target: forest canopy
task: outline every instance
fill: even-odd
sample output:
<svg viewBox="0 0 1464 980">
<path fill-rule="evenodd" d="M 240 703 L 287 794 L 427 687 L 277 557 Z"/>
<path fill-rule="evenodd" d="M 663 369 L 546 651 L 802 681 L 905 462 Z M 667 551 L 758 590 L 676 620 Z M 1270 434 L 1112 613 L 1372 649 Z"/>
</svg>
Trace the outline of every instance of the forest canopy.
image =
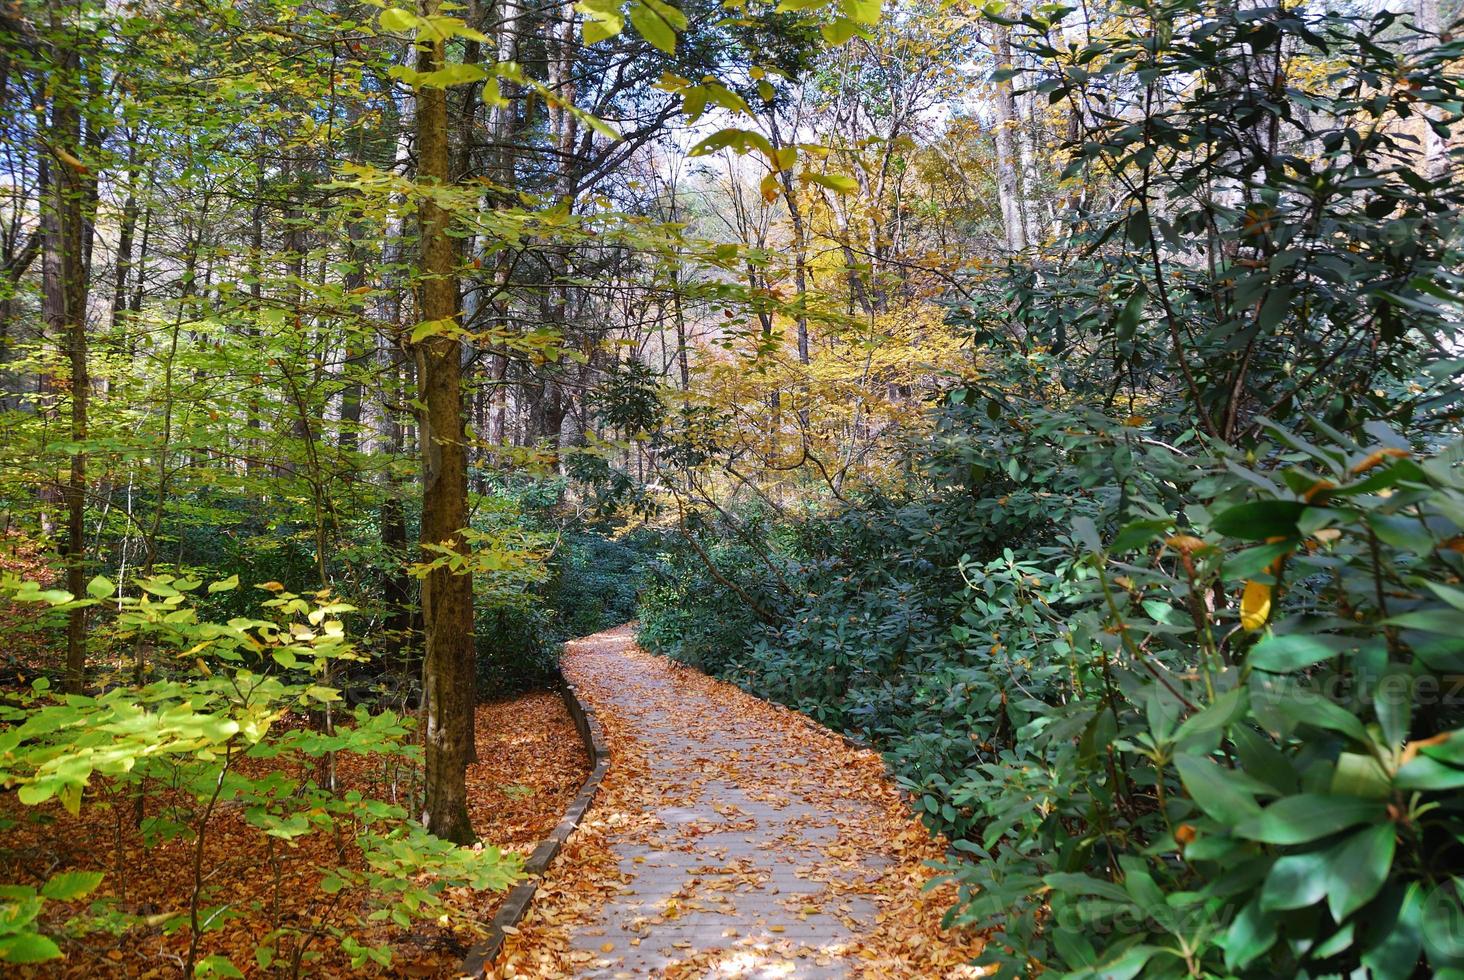
<svg viewBox="0 0 1464 980">
<path fill-rule="evenodd" d="M 1093 5 L 907 0 L 615 0 L 16 2 L 0 7 L 0 851 L 0 963 L 99 968 L 116 936 L 186 975 L 452 969 L 479 896 L 522 878 L 522 854 L 492 838 L 472 777 L 482 730 L 558 684 L 561 643 L 635 620 L 640 645 L 873 746 L 942 850 L 950 932 L 986 936 L 981 965 L 1001 976 L 1408 976 L 1464 972 L 1464 513 L 1462 12 L 1449 0 L 1396 4 L 1113 0 Z M 252 905 L 227 896 L 230 847 L 264 871 Z M 424 922 L 455 936 L 428 966 L 400 942 Z"/>
</svg>

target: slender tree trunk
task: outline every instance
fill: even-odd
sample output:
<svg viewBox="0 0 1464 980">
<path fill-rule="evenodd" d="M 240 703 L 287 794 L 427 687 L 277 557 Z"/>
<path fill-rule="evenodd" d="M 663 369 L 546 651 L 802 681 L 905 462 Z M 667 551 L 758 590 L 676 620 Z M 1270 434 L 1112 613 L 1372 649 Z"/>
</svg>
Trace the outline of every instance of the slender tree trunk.
<svg viewBox="0 0 1464 980">
<path fill-rule="evenodd" d="M 353 323 L 348 328 L 343 369 L 345 385 L 341 393 L 340 422 L 338 445 L 347 457 L 344 461 L 344 478 L 348 483 L 354 480 L 356 469 L 349 459 L 349 455 L 359 451 L 363 403 L 363 388 L 361 374 L 370 357 L 370 351 L 357 335 L 358 325 Z M 366 285 L 365 267 L 366 259 L 361 253 L 366 231 L 361 222 L 352 221 L 348 223 L 347 232 L 350 271 L 345 275 L 343 284 L 349 296 Z"/>
<path fill-rule="evenodd" d="M 678 264 L 673 270 L 671 278 L 673 292 L 672 296 L 673 314 L 677 340 L 676 359 L 681 390 L 684 396 L 690 392 L 690 374 L 685 312 L 682 303 Z"/>
<path fill-rule="evenodd" d="M 43 240 L 43 301 L 48 330 L 58 339 L 69 365 L 70 436 L 72 445 L 68 477 L 62 491 L 67 517 L 67 533 L 63 553 L 66 569 L 66 589 L 76 596 L 85 595 L 85 517 L 86 455 L 83 448 L 87 435 L 89 383 L 85 314 L 87 291 L 85 204 L 89 198 L 87 182 L 95 180 L 81 159 L 80 76 L 77 53 L 63 50 L 54 80 L 49 138 L 56 159 L 48 161 Z M 67 628 L 66 690 L 77 694 L 84 688 L 86 660 L 86 608 L 71 610 Z M 53 22 L 58 38 L 65 35 L 54 12 Z"/>
<path fill-rule="evenodd" d="M 785 203 L 792 227 L 795 288 L 798 301 L 802 304 L 806 298 L 807 286 L 807 237 L 802 209 L 795 189 L 791 172 L 786 168 L 779 173 Z M 809 365 L 809 341 L 808 318 L 805 310 L 801 306 L 797 318 L 797 347 L 799 360 L 802 365 Z M 775 113 L 769 117 L 773 148 L 780 150 L 783 144 Z"/>
<path fill-rule="evenodd" d="M 426 772 L 426 796 L 422 823 L 436 836 L 465 845 L 475 838 L 467 810 L 465 777 L 474 704 L 473 590 L 471 576 L 441 566 L 428 574 L 421 586 L 426 645 L 423 669 L 423 708 Z M 462 352 L 459 337 L 440 333 L 425 339 L 418 347 L 420 399 L 426 409 L 422 412 L 423 494 L 421 537 L 426 562 L 442 556 L 424 547 L 430 545 L 466 551 L 462 533 L 467 524 L 467 461 L 462 412 Z M 425 321 L 456 321 L 458 300 L 453 240 L 448 235 L 449 216 L 433 199 L 425 198 L 421 205 L 421 315 Z M 423 182 L 446 183 L 449 159 L 446 96 L 441 88 L 423 88 L 417 95 L 418 177 Z M 419 40 L 419 69 L 427 73 L 441 68 L 445 60 L 442 40 Z M 423 16 L 436 16 L 441 0 L 422 0 Z"/>
<path fill-rule="evenodd" d="M 20 377 L 7 369 L 11 356 L 11 347 L 15 340 L 11 332 L 12 324 L 18 324 L 19 303 L 17 295 L 21 281 L 40 253 L 42 235 L 33 232 L 20 248 L 0 259 L 0 411 L 18 410 L 22 404 Z"/>
<path fill-rule="evenodd" d="M 140 211 L 135 190 L 139 179 L 137 133 L 130 133 L 128 154 L 127 193 L 119 228 L 112 303 L 112 326 L 114 331 L 127 310 L 129 279 L 132 267 L 134 239 Z"/>
<path fill-rule="evenodd" d="M 516 148 L 518 116 L 517 104 L 512 97 L 513 84 L 505 80 L 501 84 L 503 103 L 489 107 L 493 143 L 491 179 L 499 186 L 487 196 L 492 201 L 511 205 L 516 185 L 517 157 Z M 505 346 L 490 351 L 487 361 L 489 416 L 485 430 L 489 443 L 497 447 L 508 440 L 508 351 Z M 519 23 L 523 10 L 519 0 L 498 0 L 495 19 L 495 52 L 498 62 L 511 62 L 517 58 Z M 499 249 L 494 260 L 494 282 L 497 292 L 492 302 L 494 327 L 507 331 L 512 319 L 512 308 L 508 282 L 513 266 L 513 257 L 509 249 Z"/>
<path fill-rule="evenodd" d="M 152 208 L 150 206 L 144 209 L 142 217 L 142 233 L 136 256 L 131 263 L 129 274 L 132 280 L 132 292 L 128 307 L 128 311 L 135 316 L 140 313 L 146 287 L 147 265 L 151 240 Z"/>
<path fill-rule="evenodd" d="M 249 286 L 251 315 L 245 331 L 252 347 L 257 345 L 261 337 L 259 323 L 262 312 L 264 265 L 264 160 L 257 158 L 254 191 L 255 198 L 251 214 L 249 248 L 251 279 Z M 263 425 L 259 384 L 253 384 L 246 402 L 245 471 L 247 477 L 254 477 L 260 468 L 261 443 L 256 434 Z M 262 145 L 258 148 L 261 159 L 263 154 Z"/>
<path fill-rule="evenodd" d="M 1019 124 L 1013 85 L 1009 78 L 996 83 L 994 105 L 998 195 L 1002 211 L 1006 246 L 1011 253 L 1022 252 L 1027 246 L 1024 197 L 1020 171 L 1020 159 L 1016 129 Z M 1012 60 L 1009 28 L 1002 25 L 992 25 L 997 69 L 1010 69 Z"/>
<path fill-rule="evenodd" d="M 1431 179 L 1438 179 L 1448 170 L 1449 162 L 1446 143 L 1429 123 L 1438 116 L 1438 112 L 1421 103 L 1420 110 L 1421 138 L 1424 174 Z M 1415 23 L 1421 34 L 1416 43 L 1421 53 L 1440 43 L 1441 21 L 1439 0 L 1415 0 Z"/>
</svg>

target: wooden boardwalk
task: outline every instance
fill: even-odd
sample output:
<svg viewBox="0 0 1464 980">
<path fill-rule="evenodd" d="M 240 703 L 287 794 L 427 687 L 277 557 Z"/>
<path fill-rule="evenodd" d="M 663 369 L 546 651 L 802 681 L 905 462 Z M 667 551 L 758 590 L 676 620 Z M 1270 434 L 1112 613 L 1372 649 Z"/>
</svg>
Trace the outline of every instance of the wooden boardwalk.
<svg viewBox="0 0 1464 980">
<path fill-rule="evenodd" d="M 941 934 L 937 923 L 951 893 L 921 894 L 921 887 L 933 872 L 922 862 L 940 857 L 941 849 L 912 818 L 873 753 L 855 749 L 802 717 L 636 648 L 628 627 L 576 641 L 566 652 L 564 671 L 605 727 L 613 756 L 601 797 L 543 882 L 529 916 L 506 946 L 497 968 L 501 976 L 831 978 L 860 975 L 887 977 L 975 976 L 964 964 L 980 949 L 980 937 Z"/>
</svg>

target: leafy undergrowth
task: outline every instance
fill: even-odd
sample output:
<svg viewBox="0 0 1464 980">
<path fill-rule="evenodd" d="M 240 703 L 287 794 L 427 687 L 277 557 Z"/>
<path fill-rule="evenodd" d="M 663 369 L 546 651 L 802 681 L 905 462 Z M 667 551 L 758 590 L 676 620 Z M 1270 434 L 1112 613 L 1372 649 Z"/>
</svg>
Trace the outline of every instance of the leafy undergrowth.
<svg viewBox="0 0 1464 980">
<path fill-rule="evenodd" d="M 927 833 L 889 778 L 878 754 L 849 747 L 838 735 L 796 713 L 750 696 L 730 685 L 631 645 L 627 627 L 566 646 L 564 671 L 599 714 L 614 760 L 590 813 L 549 872 L 518 932 L 510 935 L 490 977 L 558 978 L 601 966 L 593 953 L 571 948 L 571 936 L 594 921 L 600 908 L 630 882 L 615 851 L 640 842 L 671 849 L 689 847 L 670 836 L 656 813 L 668 807 L 688 805 L 707 779 L 733 781 L 750 795 L 775 803 L 795 796 L 815 806 L 853 797 L 868 805 L 856 816 L 839 820 L 838 846 L 811 875 L 827 886 L 829 911 L 836 911 L 848 895 L 870 897 L 879 910 L 874 927 L 865 927 L 838 958 L 849 976 L 954 978 L 980 975 L 969 964 L 983 949 L 984 937 L 974 930 L 942 930 L 941 917 L 955 900 L 950 885 L 932 885 L 931 863 L 944 859 L 947 843 Z M 646 710 L 674 717 L 687 713 L 687 690 L 704 695 L 743 730 L 772 735 L 768 742 L 812 760 L 791 765 L 769 752 L 751 751 L 731 762 L 709 759 L 700 773 L 656 774 L 647 757 L 658 749 L 638 733 L 635 719 L 614 710 L 605 695 L 619 685 L 627 659 L 638 670 L 665 675 L 674 681 Z M 730 936 L 724 949 L 690 950 L 664 970 L 666 979 L 737 975 L 738 937 Z M 759 951 L 760 967 L 791 976 L 810 953 L 789 940 Z M 695 890 L 673 896 L 682 908 L 715 903 L 720 874 L 694 877 Z M 890 859 L 877 876 L 854 874 L 871 853 Z M 656 920 L 638 924 L 652 937 Z M 688 715 L 683 724 L 695 727 L 699 718 Z M 662 917 L 672 919 L 677 913 L 667 905 Z"/>
<path fill-rule="evenodd" d="M 74 817 L 54 803 L 27 808 L 9 791 L 0 796 L 0 815 L 7 823 L 0 859 L 0 880 L 33 885 L 72 868 L 105 872 L 101 886 L 82 901 L 47 903 L 44 924 L 47 934 L 65 936 L 67 918 L 98 902 L 116 910 L 114 935 L 93 932 L 61 942 L 67 959 L 20 969 L 19 976 L 177 976 L 190 940 L 185 897 L 193 890 L 194 842 L 184 837 L 143 846 L 130 797 L 91 804 Z M 351 864 L 359 855 L 349 835 L 309 834 L 292 844 L 263 835 L 237 812 L 226 813 L 206 838 L 200 866 L 211 881 L 213 923 L 203 937 L 203 952 L 222 955 L 245 970 L 256 965 L 255 950 L 274 929 L 286 932 L 273 946 L 277 969 L 298 951 L 300 941 L 330 925 L 347 926 L 362 945 L 390 944 L 394 953 L 390 968 L 352 967 L 335 942 L 311 941 L 303 973 L 313 976 L 452 976 L 474 935 L 430 924 L 405 931 L 390 920 L 367 922 L 349 886 L 331 895 L 320 887 L 324 868 Z M 526 855 L 555 826 L 585 778 L 588 760 L 560 696 L 539 691 L 477 708 L 478 763 L 469 769 L 470 808 L 475 828 L 483 840 Z M 365 798 L 403 803 L 412 788 L 413 769 L 392 772 L 375 759 L 340 752 L 335 769 L 341 791 L 359 790 Z M 504 897 L 504 892 L 463 892 L 450 896 L 486 923 Z M 315 772 L 315 762 L 250 760 L 251 777 L 266 775 L 265 768 L 293 775 Z M 146 798 L 146 814 L 155 817 L 170 803 L 191 806 L 191 798 L 158 785 Z"/>
<path fill-rule="evenodd" d="M 0 624 L 4 630 L 4 643 L 0 647 L 0 686 L 22 682 L 38 673 L 42 665 L 55 661 L 54 636 L 48 636 L 40 624 L 40 611 L 32 604 L 13 602 L 0 597 Z M 0 576 L 13 575 L 49 588 L 56 576 L 47 563 L 47 555 L 36 541 L 15 531 L 0 532 Z"/>
</svg>

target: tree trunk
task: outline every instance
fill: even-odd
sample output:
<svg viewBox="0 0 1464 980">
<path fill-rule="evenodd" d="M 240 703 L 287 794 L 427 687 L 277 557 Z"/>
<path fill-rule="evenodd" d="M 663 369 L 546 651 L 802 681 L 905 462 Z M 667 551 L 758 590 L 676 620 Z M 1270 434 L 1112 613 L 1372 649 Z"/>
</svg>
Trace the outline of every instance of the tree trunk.
<svg viewBox="0 0 1464 980">
<path fill-rule="evenodd" d="M 1023 252 L 1027 246 L 1024 197 L 1020 172 L 1020 161 L 1016 129 L 1019 124 L 1012 80 L 1006 79 L 995 83 L 995 136 L 998 194 L 1002 211 L 1006 246 L 1011 253 Z M 996 64 L 999 71 L 1011 68 L 1012 59 L 1009 29 L 1002 25 L 993 25 Z"/>
<path fill-rule="evenodd" d="M 20 306 L 18 295 L 21 281 L 32 265 L 36 256 L 40 254 L 41 236 L 37 231 L 27 237 L 24 245 L 0 257 L 0 412 L 19 410 L 23 404 L 21 376 L 8 369 L 12 346 L 17 339 L 11 334 L 12 324 L 19 325 L 18 313 Z"/>
<path fill-rule="evenodd" d="M 1438 110 L 1430 108 L 1426 103 L 1420 104 L 1421 138 L 1423 162 L 1422 170 L 1429 179 L 1437 180 L 1448 170 L 1449 162 L 1446 142 L 1435 130 L 1431 124 L 1439 115 Z M 1420 54 L 1428 52 L 1430 48 L 1440 43 L 1441 21 L 1439 0 L 1415 0 L 1415 22 L 1420 34 L 1416 42 Z"/>
<path fill-rule="evenodd" d="M 67 533 L 63 553 L 66 569 L 66 587 L 75 597 L 85 596 L 85 513 L 87 416 L 89 388 L 85 315 L 87 283 L 84 203 L 89 199 L 87 182 L 95 180 L 77 154 L 82 152 L 80 114 L 77 102 L 81 96 L 77 53 L 60 51 L 57 77 L 54 81 L 49 138 L 56 159 L 48 161 L 43 242 L 43 302 L 48 331 L 57 338 L 69 362 L 70 428 L 72 446 L 68 478 L 62 490 L 67 516 Z M 65 689 L 78 694 L 84 688 L 86 651 L 86 608 L 73 609 L 68 616 Z"/>
<path fill-rule="evenodd" d="M 799 362 L 804 365 L 809 365 L 809 336 L 807 310 L 801 305 L 806 301 L 807 285 L 807 247 L 808 241 L 803 214 L 793 182 L 793 175 L 787 167 L 779 172 L 784 202 L 787 209 L 793 232 L 794 284 L 800 307 L 797 318 L 797 346 Z M 783 144 L 775 112 L 769 118 L 772 141 L 775 150 L 781 150 Z"/>
<path fill-rule="evenodd" d="M 474 705 L 473 593 L 471 576 L 441 566 L 428 574 L 421 587 L 426 646 L 423 670 L 423 709 L 426 775 L 423 825 L 438 837 L 466 845 L 476 838 L 467 812 L 465 778 Z M 467 550 L 461 532 L 467 524 L 467 461 L 462 412 L 462 352 L 459 337 L 440 333 L 425 339 L 418 347 L 420 399 L 422 403 L 423 501 L 421 533 L 425 561 L 441 557 L 424 546 L 444 545 L 456 551 Z M 425 321 L 456 321 L 457 289 L 453 242 L 448 233 L 449 215 L 430 197 L 421 202 L 421 315 Z M 446 183 L 449 157 L 445 90 L 427 87 L 418 92 L 417 121 L 420 182 Z M 442 40 L 419 40 L 420 71 L 439 71 L 445 60 Z M 436 16 L 441 0 L 422 0 L 423 16 Z"/>
<path fill-rule="evenodd" d="M 134 239 L 140 211 L 136 195 L 137 183 L 140 176 L 138 161 L 139 150 L 137 144 L 140 134 L 135 131 L 129 131 L 128 167 L 127 172 L 127 192 L 119 229 L 112 301 L 111 325 L 114 331 L 127 311 L 130 272 L 132 267 Z"/>
<path fill-rule="evenodd" d="M 353 323 L 348 329 L 343 370 L 344 385 L 341 396 L 338 444 L 345 457 L 344 480 L 349 483 L 354 481 L 356 469 L 348 457 L 361 449 L 361 427 L 363 404 L 363 388 L 361 377 L 371 353 L 357 334 L 359 326 Z M 353 295 L 366 284 L 366 259 L 361 253 L 366 230 L 360 221 L 350 221 L 347 226 L 347 240 L 350 269 L 344 277 L 343 285 L 348 296 Z"/>
</svg>

